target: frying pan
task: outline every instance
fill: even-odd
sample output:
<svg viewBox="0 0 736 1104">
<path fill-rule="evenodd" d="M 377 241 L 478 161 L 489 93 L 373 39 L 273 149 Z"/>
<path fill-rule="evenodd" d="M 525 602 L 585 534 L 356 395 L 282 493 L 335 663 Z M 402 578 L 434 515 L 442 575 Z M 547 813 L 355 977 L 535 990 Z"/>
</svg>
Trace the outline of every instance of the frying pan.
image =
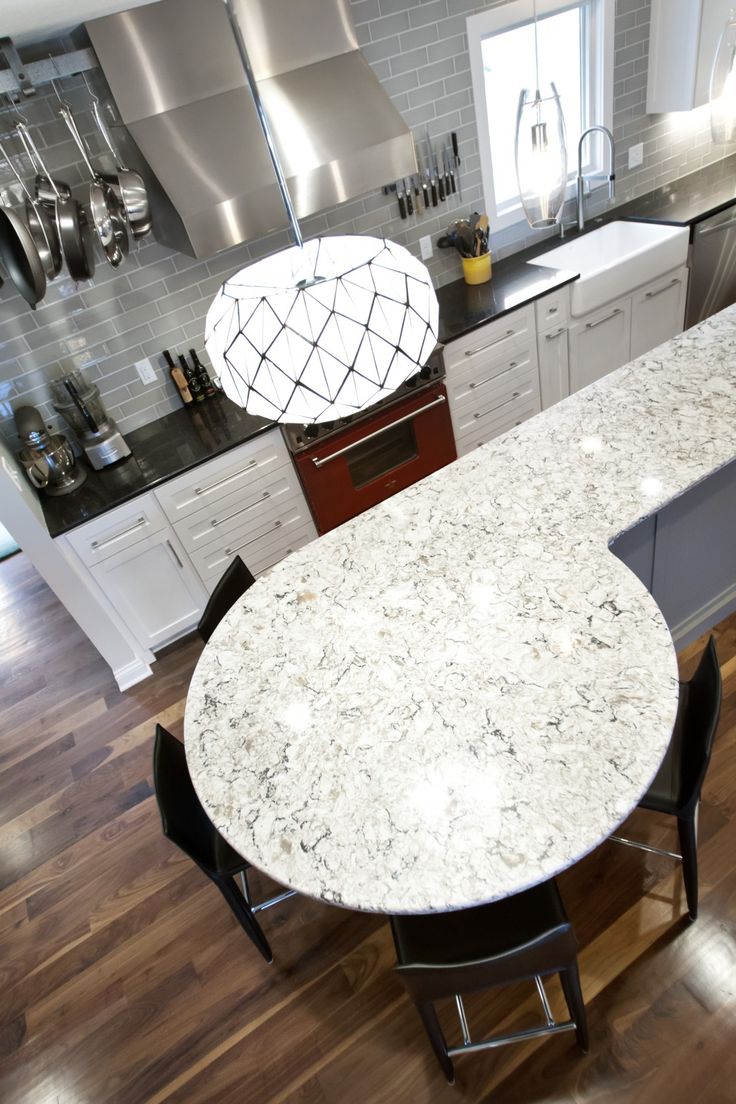
<svg viewBox="0 0 736 1104">
<path fill-rule="evenodd" d="M 99 102 L 90 91 L 95 121 L 101 135 L 114 160 L 116 171 L 115 176 L 103 176 L 104 180 L 109 183 L 120 198 L 134 238 L 139 239 L 151 230 L 152 223 L 149 200 L 144 182 L 139 173 L 125 167 L 110 134 L 109 130 L 101 112 Z"/>
<path fill-rule="evenodd" d="M 20 186 L 25 196 L 25 220 L 44 268 L 47 279 L 52 279 L 61 271 L 62 259 L 61 248 L 55 226 L 44 209 L 36 204 L 26 186 L 4 148 L 0 143 L 0 154 Z"/>
<path fill-rule="evenodd" d="M 45 271 L 31 233 L 22 218 L 11 208 L 0 205 L 0 256 L 6 268 L 9 278 L 21 295 L 33 310 L 44 297 L 47 283 Z"/>
<path fill-rule="evenodd" d="M 109 264 L 114 268 L 118 268 L 129 252 L 129 242 L 125 218 L 122 207 L 110 185 L 103 180 L 95 170 L 71 110 L 65 103 L 59 107 L 59 114 L 64 120 L 84 160 L 90 174 L 89 195 L 89 204 L 94 228 Z"/>
<path fill-rule="evenodd" d="M 91 241 L 83 211 L 77 200 L 63 190 L 69 191 L 66 185 L 60 185 L 50 176 L 27 128 L 23 123 L 16 123 L 16 129 L 30 159 L 48 185 L 54 202 L 54 219 L 63 254 L 70 275 L 74 281 L 90 279 L 95 272 L 95 262 Z"/>
</svg>

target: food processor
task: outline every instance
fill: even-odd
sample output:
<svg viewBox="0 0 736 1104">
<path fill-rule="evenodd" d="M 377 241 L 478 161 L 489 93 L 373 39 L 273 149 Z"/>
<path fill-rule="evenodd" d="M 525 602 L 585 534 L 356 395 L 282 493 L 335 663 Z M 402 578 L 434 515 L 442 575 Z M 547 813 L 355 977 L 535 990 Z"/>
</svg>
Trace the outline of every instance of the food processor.
<svg viewBox="0 0 736 1104">
<path fill-rule="evenodd" d="M 99 470 L 131 455 L 130 448 L 103 405 L 97 386 L 87 381 L 80 371 L 71 371 L 53 380 L 50 384 L 54 409 L 62 415 L 73 431 L 93 468 Z"/>
</svg>

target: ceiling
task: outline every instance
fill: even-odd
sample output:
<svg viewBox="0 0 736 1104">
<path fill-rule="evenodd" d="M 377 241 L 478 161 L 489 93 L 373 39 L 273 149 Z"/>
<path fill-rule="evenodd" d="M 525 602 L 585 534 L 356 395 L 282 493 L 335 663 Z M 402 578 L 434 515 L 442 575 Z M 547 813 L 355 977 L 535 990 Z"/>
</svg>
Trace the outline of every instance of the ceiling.
<svg viewBox="0 0 736 1104">
<path fill-rule="evenodd" d="M 0 0 L 0 35 L 12 37 L 18 46 L 69 31 L 89 19 L 138 6 L 152 0 L 65 0 L 61 3 L 57 0 Z"/>
</svg>

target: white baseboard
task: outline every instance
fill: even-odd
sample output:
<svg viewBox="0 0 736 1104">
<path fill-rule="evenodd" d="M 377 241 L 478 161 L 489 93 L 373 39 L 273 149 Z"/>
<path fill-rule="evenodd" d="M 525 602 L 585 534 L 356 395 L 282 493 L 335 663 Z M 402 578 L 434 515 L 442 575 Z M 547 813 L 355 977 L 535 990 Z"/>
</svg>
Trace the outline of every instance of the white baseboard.
<svg viewBox="0 0 736 1104">
<path fill-rule="evenodd" d="M 146 663 L 141 659 L 137 659 L 113 671 L 114 676 L 118 684 L 120 690 L 124 691 L 141 681 L 151 676 L 153 672 L 151 666 Z"/>
<path fill-rule="evenodd" d="M 681 647 L 685 646 L 712 627 L 721 620 L 736 610 L 736 583 L 723 591 L 709 602 L 671 630 L 674 643 Z"/>
</svg>

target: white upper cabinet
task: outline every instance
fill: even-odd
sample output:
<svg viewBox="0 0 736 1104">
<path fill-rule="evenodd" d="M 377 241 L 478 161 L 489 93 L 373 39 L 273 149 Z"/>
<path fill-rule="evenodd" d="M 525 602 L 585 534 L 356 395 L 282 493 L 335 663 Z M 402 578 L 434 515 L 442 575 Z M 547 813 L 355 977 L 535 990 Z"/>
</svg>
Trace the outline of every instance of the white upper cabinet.
<svg viewBox="0 0 736 1104">
<path fill-rule="evenodd" d="M 646 111 L 650 114 L 690 110 L 708 102 L 711 72 L 717 46 L 734 0 L 652 0 L 651 14 Z"/>
</svg>

